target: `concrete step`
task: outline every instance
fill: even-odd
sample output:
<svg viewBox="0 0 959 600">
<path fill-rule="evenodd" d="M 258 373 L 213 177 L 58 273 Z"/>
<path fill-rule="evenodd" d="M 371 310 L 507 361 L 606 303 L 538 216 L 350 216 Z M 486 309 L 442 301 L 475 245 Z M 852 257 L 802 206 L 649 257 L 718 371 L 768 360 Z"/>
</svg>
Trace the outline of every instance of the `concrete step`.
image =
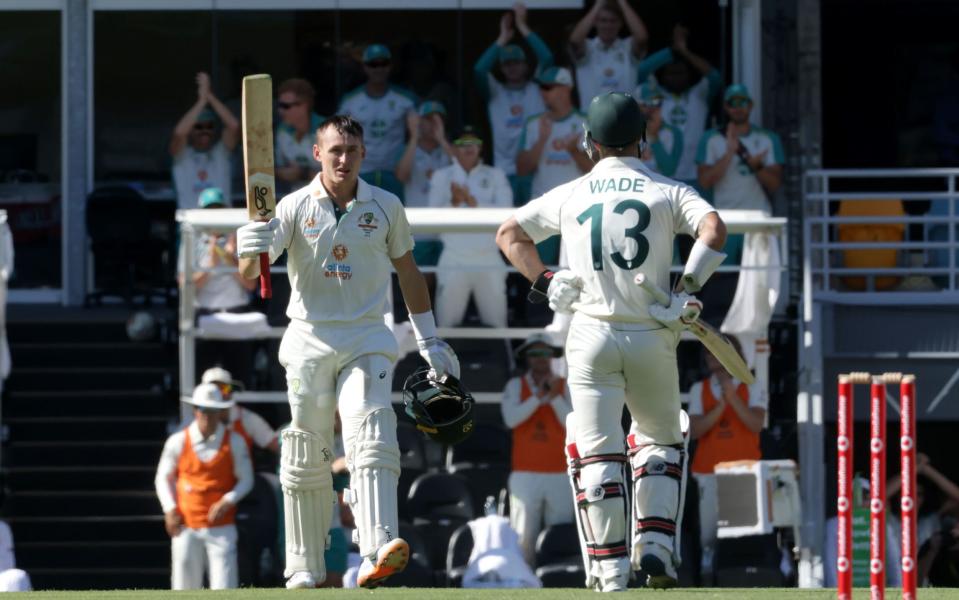
<svg viewBox="0 0 959 600">
<path fill-rule="evenodd" d="M 176 413 L 179 404 L 167 394 L 140 390 L 88 390 L 66 391 L 17 391 L 11 390 L 3 405 L 3 419 L 27 417 L 77 417 L 92 416 L 105 417 L 118 415 L 131 416 L 165 416 Z"/>
<path fill-rule="evenodd" d="M 76 542 L 87 540 L 95 543 L 106 542 L 169 542 L 158 505 L 155 513 L 147 515 L 66 517 L 37 516 L 31 517 L 14 517 L 6 519 L 13 532 L 16 548 L 25 542 L 61 542 L 65 540 Z"/>
<path fill-rule="evenodd" d="M 58 466 L 13 467 L 3 470 L 3 479 L 7 487 L 13 490 L 35 490 L 42 491 L 88 489 L 111 489 L 120 485 L 132 489 L 152 489 L 156 469 L 155 465 L 141 466 L 117 465 L 115 466 L 74 466 L 70 467 Z"/>
<path fill-rule="evenodd" d="M 79 467 L 109 465 L 138 466 L 155 466 L 158 462 L 164 441 L 163 437 L 148 441 L 126 441 L 42 442 L 11 442 L 4 458 L 5 463 L 16 467 L 59 466 L 72 466 Z"/>
<path fill-rule="evenodd" d="M 128 416 L 124 417 L 105 416 L 101 417 L 13 417 L 3 420 L 9 429 L 9 440 L 13 442 L 34 441 L 94 441 L 98 440 L 121 441 L 132 441 L 150 439 L 164 439 L 167 434 L 167 418 L 160 416 Z"/>
<path fill-rule="evenodd" d="M 129 342 L 125 320 L 121 318 L 114 318 L 109 320 L 98 319 L 94 320 L 60 320 L 50 321 L 28 320 L 16 320 L 8 321 L 6 328 L 8 337 L 12 343 L 22 342 L 45 343 L 52 343 L 65 342 L 88 339 L 93 340 L 120 342 Z"/>
<path fill-rule="evenodd" d="M 65 368 L 88 367 L 101 368 L 105 365 L 114 365 L 126 367 L 160 367 L 176 364 L 176 347 L 157 343 L 105 342 L 91 342 L 36 343 L 32 342 L 11 344 L 11 353 L 15 358 L 18 368 L 28 367 L 37 368 Z"/>
<path fill-rule="evenodd" d="M 154 367 L 133 367 L 79 368 L 61 367 L 57 368 L 45 367 L 18 367 L 14 369 L 5 384 L 10 390 L 33 391 L 67 391 L 92 389 L 109 390 L 139 389 L 144 390 L 167 390 L 176 384 L 176 368 L 173 363 Z"/>
<path fill-rule="evenodd" d="M 11 516 L 24 517 L 35 517 L 42 516 L 55 517 L 100 516 L 104 515 L 119 516 L 127 516 L 159 513 L 161 509 L 154 490 L 123 490 L 91 491 L 81 490 L 43 491 L 13 491 L 5 501 L 5 513 Z"/>
</svg>

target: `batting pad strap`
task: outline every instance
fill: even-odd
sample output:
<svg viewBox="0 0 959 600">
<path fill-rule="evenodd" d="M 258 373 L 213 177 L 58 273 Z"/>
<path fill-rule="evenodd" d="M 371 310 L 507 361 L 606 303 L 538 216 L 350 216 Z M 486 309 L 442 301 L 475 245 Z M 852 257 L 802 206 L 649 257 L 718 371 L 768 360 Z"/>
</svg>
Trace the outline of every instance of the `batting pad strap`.
<svg viewBox="0 0 959 600">
<path fill-rule="evenodd" d="M 665 476 L 676 480 L 681 481 L 683 474 L 683 469 L 680 464 L 657 461 L 655 462 L 648 462 L 634 469 L 633 474 L 634 479 L 639 479 L 651 476 Z"/>
<path fill-rule="evenodd" d="M 628 551 L 626 541 L 623 541 L 605 544 L 586 543 L 586 549 L 587 555 L 592 558 L 599 560 L 611 558 L 628 557 Z"/>
<path fill-rule="evenodd" d="M 295 429 L 287 429 L 281 433 L 280 482 L 283 487 L 292 490 L 309 490 L 332 489 L 331 461 L 333 456 L 328 444 L 317 434 Z"/>
<path fill-rule="evenodd" d="M 659 517 L 636 518 L 636 528 L 635 530 L 637 534 L 650 533 L 658 533 L 669 536 L 674 536 L 676 532 L 676 525 L 675 520 Z"/>
<path fill-rule="evenodd" d="M 673 449 L 682 452 L 685 450 L 685 443 L 672 444 L 668 445 L 662 444 L 643 443 L 639 442 L 636 433 L 630 433 L 627 437 L 627 455 L 631 456 L 636 454 L 646 448 L 652 448 L 657 447 Z"/>
<path fill-rule="evenodd" d="M 576 496 L 576 505 L 583 506 L 590 503 L 598 502 L 605 499 L 620 497 L 625 497 L 625 489 L 622 483 L 616 482 L 610 482 L 599 485 L 591 486 L 587 488 L 578 490 Z"/>
<path fill-rule="evenodd" d="M 571 455 L 569 459 L 570 464 L 575 470 L 579 470 L 589 465 L 600 463 L 612 462 L 613 463 L 626 463 L 627 457 L 623 454 L 617 453 L 615 454 L 601 454 L 589 456 L 584 458 L 574 457 Z"/>
</svg>

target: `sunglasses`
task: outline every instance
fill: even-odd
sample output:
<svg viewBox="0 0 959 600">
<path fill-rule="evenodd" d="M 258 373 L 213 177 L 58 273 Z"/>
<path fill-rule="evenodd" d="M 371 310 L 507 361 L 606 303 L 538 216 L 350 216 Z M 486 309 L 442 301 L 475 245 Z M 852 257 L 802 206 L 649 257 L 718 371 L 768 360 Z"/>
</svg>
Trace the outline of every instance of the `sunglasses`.
<svg viewBox="0 0 959 600">
<path fill-rule="evenodd" d="M 539 84 L 539 87 L 540 91 L 544 91 L 547 92 L 553 90 L 554 88 L 559 87 L 558 85 L 550 84 Z"/>
<path fill-rule="evenodd" d="M 231 395 L 233 391 L 233 386 L 230 384 L 216 382 L 215 384 L 218 388 L 223 396 L 227 398 Z"/>
<path fill-rule="evenodd" d="M 742 98 L 734 98 L 727 102 L 727 106 L 734 108 L 743 108 L 748 107 L 751 103 L 750 99 Z"/>
<path fill-rule="evenodd" d="M 525 356 L 530 357 L 553 357 L 553 351 L 549 349 L 533 349 L 529 350 L 525 353 Z"/>
<path fill-rule="evenodd" d="M 215 129 L 215 125 L 212 123 L 199 123 L 194 125 L 194 130 L 201 131 L 211 131 Z"/>
<path fill-rule="evenodd" d="M 385 68 L 390 66 L 390 61 L 373 61 L 365 63 L 367 67 L 375 69 L 380 68 Z"/>
<path fill-rule="evenodd" d="M 197 407 L 198 411 L 204 414 L 211 415 L 220 413 L 225 409 L 220 409 L 205 407 Z"/>
<path fill-rule="evenodd" d="M 303 102 L 298 101 L 290 103 L 286 102 L 278 102 L 277 105 L 279 110 L 289 110 L 289 109 L 303 104 Z"/>
</svg>

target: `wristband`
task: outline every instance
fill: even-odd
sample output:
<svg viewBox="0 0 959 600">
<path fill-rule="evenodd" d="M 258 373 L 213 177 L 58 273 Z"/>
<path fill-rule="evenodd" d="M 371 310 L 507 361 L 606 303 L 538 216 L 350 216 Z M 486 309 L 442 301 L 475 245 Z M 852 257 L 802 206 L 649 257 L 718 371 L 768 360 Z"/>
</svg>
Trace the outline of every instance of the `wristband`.
<svg viewBox="0 0 959 600">
<path fill-rule="evenodd" d="M 411 325 L 416 339 L 419 341 L 437 337 L 437 331 L 434 316 L 431 309 L 425 312 L 414 314 L 409 314 Z"/>
<path fill-rule="evenodd" d="M 554 273 L 549 270 L 545 270 L 535 279 L 527 296 L 528 301 L 535 304 L 547 302 L 548 298 L 548 291 L 550 283 Z"/>
</svg>

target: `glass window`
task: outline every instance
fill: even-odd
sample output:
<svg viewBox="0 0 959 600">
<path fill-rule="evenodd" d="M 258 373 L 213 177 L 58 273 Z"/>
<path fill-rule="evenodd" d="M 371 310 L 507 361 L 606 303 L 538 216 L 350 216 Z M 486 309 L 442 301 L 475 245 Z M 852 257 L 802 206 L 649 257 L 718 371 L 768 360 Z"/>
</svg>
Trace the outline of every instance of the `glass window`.
<svg viewBox="0 0 959 600">
<path fill-rule="evenodd" d="M 61 25 L 59 11 L 38 12 L 3 12 L 0 21 L 0 62 L 9 81 L 17 83 L 5 87 L 0 96 L 0 208 L 7 211 L 15 248 L 15 269 L 9 284 L 11 288 L 59 288 L 61 283 Z"/>
</svg>

